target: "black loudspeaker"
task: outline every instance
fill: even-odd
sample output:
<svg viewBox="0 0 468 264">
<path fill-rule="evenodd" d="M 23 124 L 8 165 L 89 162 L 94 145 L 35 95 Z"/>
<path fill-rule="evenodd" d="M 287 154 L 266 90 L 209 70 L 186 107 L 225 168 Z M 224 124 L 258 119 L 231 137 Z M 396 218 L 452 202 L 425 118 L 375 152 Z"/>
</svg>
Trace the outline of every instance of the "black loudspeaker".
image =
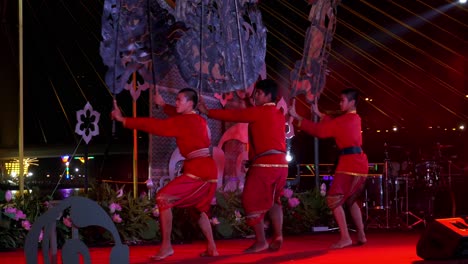
<svg viewBox="0 0 468 264">
<path fill-rule="evenodd" d="M 468 224 L 461 218 L 446 218 L 444 219 L 437 219 L 433 222 L 429 224 L 418 242 L 416 250 L 418 256 L 426 260 L 437 259 L 453 259 L 468 258 Z"/>
</svg>

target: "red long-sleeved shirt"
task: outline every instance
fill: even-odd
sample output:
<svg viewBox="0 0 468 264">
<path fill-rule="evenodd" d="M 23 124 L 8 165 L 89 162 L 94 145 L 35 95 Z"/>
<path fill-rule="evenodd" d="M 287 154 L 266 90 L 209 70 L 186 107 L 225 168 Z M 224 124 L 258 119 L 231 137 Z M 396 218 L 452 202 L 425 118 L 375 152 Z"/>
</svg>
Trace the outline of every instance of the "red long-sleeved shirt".
<svg viewBox="0 0 468 264">
<path fill-rule="evenodd" d="M 136 129 L 159 136 L 170 137 L 175 137 L 177 145 L 182 156 L 186 157 L 191 152 L 203 148 L 208 148 L 210 145 L 210 140 L 208 136 L 208 129 L 206 121 L 204 118 L 197 114 L 180 114 L 174 115 L 175 112 L 172 106 L 165 106 L 164 109 L 167 114 L 172 115 L 168 119 L 146 118 L 142 117 L 132 118 L 125 118 L 124 123 L 124 127 L 132 129 Z M 211 157 L 201 158 L 185 161 L 184 166 L 184 173 L 190 173 L 196 176 L 206 179 L 215 179 L 217 178 L 216 169 L 215 165 Z"/>
<path fill-rule="evenodd" d="M 347 113 L 334 119 L 324 118 L 320 123 L 315 123 L 309 120 L 303 119 L 300 123 L 299 128 L 305 132 L 319 138 L 334 138 L 339 149 L 342 149 L 355 146 L 362 147 L 361 118 L 357 113 Z M 367 156 L 363 153 L 359 154 L 340 155 L 336 171 L 337 172 L 349 172 L 363 174 L 368 174 L 368 163 Z"/>
<path fill-rule="evenodd" d="M 282 112 L 274 105 L 265 105 L 239 109 L 230 109 L 216 110 L 218 109 L 209 110 L 208 115 L 211 118 L 227 121 L 234 122 L 248 123 L 249 147 L 249 158 L 252 159 L 256 156 L 269 150 L 277 150 L 286 153 L 285 130 L 285 118 Z M 275 155 L 268 155 L 260 157 L 254 161 L 254 163 L 271 164 L 287 164 L 285 158 L 285 154 L 277 154 Z"/>
</svg>

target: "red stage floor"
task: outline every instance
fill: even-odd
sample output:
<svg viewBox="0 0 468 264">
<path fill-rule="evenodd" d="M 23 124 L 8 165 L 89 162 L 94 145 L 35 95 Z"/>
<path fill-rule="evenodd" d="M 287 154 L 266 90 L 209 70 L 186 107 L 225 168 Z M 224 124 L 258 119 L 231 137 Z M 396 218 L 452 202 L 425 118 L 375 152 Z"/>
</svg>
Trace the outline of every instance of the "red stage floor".
<svg viewBox="0 0 468 264">
<path fill-rule="evenodd" d="M 199 253 L 203 251 L 204 245 L 201 240 L 191 244 L 174 245 L 175 254 L 158 263 L 211 263 L 215 264 L 256 263 L 309 263 L 332 264 L 344 263 L 349 264 L 376 263 L 380 264 L 385 263 L 412 263 L 416 264 L 429 263 L 468 263 L 468 259 L 462 260 L 430 261 L 424 261 L 416 255 L 416 246 L 420 233 L 416 231 L 373 231 L 368 233 L 368 243 L 363 246 L 355 246 L 337 250 L 329 250 L 328 248 L 338 237 L 338 233 L 324 233 L 298 236 L 286 237 L 282 250 L 272 253 L 268 252 L 245 255 L 240 252 L 253 242 L 249 239 L 227 240 L 218 240 L 217 243 L 220 256 L 216 257 L 198 257 Z M 158 245 L 152 246 L 130 246 L 130 264 L 157 263 L 149 261 L 149 257 L 156 252 Z M 90 248 L 92 263 L 109 263 L 108 259 L 110 248 Z M 26 263 L 21 250 L 13 252 L 0 252 L 1 263 Z"/>
</svg>

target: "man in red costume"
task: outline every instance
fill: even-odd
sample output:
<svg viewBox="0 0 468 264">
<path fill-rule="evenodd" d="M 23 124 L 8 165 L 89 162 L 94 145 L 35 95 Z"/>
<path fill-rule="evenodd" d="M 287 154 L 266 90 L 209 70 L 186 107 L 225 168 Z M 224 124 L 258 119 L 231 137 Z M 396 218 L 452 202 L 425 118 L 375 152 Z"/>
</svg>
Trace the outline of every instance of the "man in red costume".
<svg viewBox="0 0 468 264">
<path fill-rule="evenodd" d="M 166 104 L 158 92 L 154 97 L 156 104 L 160 105 L 170 117 L 166 119 L 146 118 L 124 118 L 115 100 L 111 118 L 123 123 L 124 127 L 131 129 L 136 129 L 159 136 L 174 137 L 181 154 L 185 158 L 182 175 L 177 177 L 161 189 L 156 196 L 156 200 L 160 213 L 160 220 L 162 235 L 162 243 L 159 252 L 151 258 L 155 260 L 162 260 L 174 253 L 170 240 L 172 228 L 172 207 L 189 207 L 194 208 L 201 214 L 198 223 L 207 240 L 207 249 L 200 255 L 205 256 L 214 256 L 218 255 L 212 232 L 211 224 L 207 215 L 217 187 L 217 167 L 209 152 L 210 140 L 208 134 L 206 120 L 196 113 L 194 109 L 198 102 L 197 92 L 189 88 L 183 88 L 177 95 L 175 107 Z"/>
<path fill-rule="evenodd" d="M 251 164 L 247 173 L 242 198 L 243 206 L 246 214 L 247 224 L 253 228 L 256 236 L 256 241 L 243 252 L 254 253 L 268 249 L 273 250 L 279 250 L 283 242 L 282 230 L 283 214 L 280 201 L 286 181 L 288 170 L 288 166 L 285 157 L 286 150 L 285 135 L 285 118 L 283 113 L 277 108 L 275 103 L 278 87 L 275 81 L 267 79 L 256 83 L 254 94 L 254 106 L 242 109 L 222 110 L 208 110 L 202 102 L 198 109 L 212 118 L 227 121 L 248 123 L 249 147 L 249 159 Z M 274 234 L 272 241 L 270 245 L 266 242 L 264 227 L 264 217 L 266 212 L 270 213 Z"/>
<path fill-rule="evenodd" d="M 330 247 L 335 248 L 342 248 L 352 245 L 352 241 L 347 228 L 346 218 L 344 213 L 343 204 L 348 206 L 357 229 L 358 244 L 362 244 L 366 243 L 366 239 L 360 206 L 358 205 L 357 200 L 364 189 L 366 178 L 368 171 L 368 160 L 362 149 L 361 118 L 356 112 L 356 108 L 358 97 L 358 91 L 354 89 L 346 89 L 341 92 L 340 108 L 343 113 L 342 115 L 333 119 L 321 113 L 315 104 L 312 105 L 314 111 L 321 119 L 320 123 L 315 123 L 309 120 L 304 119 L 298 115 L 295 109 L 295 103 L 290 110 L 290 115 L 298 121 L 295 123 L 299 129 L 319 138 L 334 138 L 338 147 L 340 150 L 340 154 L 332 185 L 327 194 L 327 202 L 339 226 L 341 239 Z"/>
</svg>

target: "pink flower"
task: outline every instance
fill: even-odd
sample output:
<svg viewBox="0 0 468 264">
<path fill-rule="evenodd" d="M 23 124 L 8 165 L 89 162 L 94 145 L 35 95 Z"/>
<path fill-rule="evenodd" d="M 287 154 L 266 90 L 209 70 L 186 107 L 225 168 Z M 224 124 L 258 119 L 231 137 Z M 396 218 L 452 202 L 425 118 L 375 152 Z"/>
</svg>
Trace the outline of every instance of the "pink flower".
<svg viewBox="0 0 468 264">
<path fill-rule="evenodd" d="M 297 198 L 290 198 L 288 201 L 288 203 L 289 207 L 293 208 L 299 205 L 300 203 L 299 199 Z"/>
<path fill-rule="evenodd" d="M 117 193 L 117 198 L 119 198 L 123 196 L 124 192 L 123 193 L 123 188 L 122 188 L 118 190 Z"/>
<path fill-rule="evenodd" d="M 119 214 L 114 214 L 112 217 L 113 221 L 117 223 L 121 223 L 122 221 L 122 219 Z"/>
<path fill-rule="evenodd" d="M 320 194 L 323 198 L 326 194 L 326 190 L 327 188 L 325 184 L 325 183 L 322 183 L 320 189 Z"/>
<path fill-rule="evenodd" d="M 5 213 L 12 214 L 16 214 L 17 210 L 16 208 L 12 207 L 9 207 L 5 208 Z"/>
<path fill-rule="evenodd" d="M 149 180 L 145 181 L 147 188 L 150 189 L 154 187 L 154 183 L 153 183 L 152 179 L 147 179 Z"/>
<path fill-rule="evenodd" d="M 219 221 L 216 217 L 212 217 L 214 218 L 210 219 L 210 221 L 213 225 L 217 225 L 221 223 Z"/>
<path fill-rule="evenodd" d="M 28 220 L 24 220 L 23 222 L 22 220 L 22 224 L 21 222 L 23 228 L 26 230 L 30 230 L 31 228 L 31 224 Z"/>
<path fill-rule="evenodd" d="M 217 203 L 217 201 L 216 196 L 214 196 L 211 201 L 211 205 L 216 205 Z"/>
<path fill-rule="evenodd" d="M 26 215 L 20 210 L 18 210 L 16 211 L 15 220 L 23 219 L 26 219 Z"/>
<path fill-rule="evenodd" d="M 9 190 L 5 192 L 5 199 L 8 203 L 9 202 L 12 200 L 12 192 Z"/>
<path fill-rule="evenodd" d="M 110 208 L 110 213 L 114 213 L 116 211 L 120 211 L 122 210 L 121 206 L 117 203 L 112 203 L 111 205 L 110 203 L 109 210 Z"/>
<path fill-rule="evenodd" d="M 152 211 L 153 216 L 157 218 L 158 216 L 159 218 L 160 213 L 158 208 L 159 207 L 155 206 Z"/>
<path fill-rule="evenodd" d="M 63 224 L 68 227 L 70 228 L 72 226 L 72 222 L 70 218 L 71 217 L 64 217 L 63 220 Z"/>
<path fill-rule="evenodd" d="M 293 193 L 294 192 L 290 189 L 285 189 L 283 195 L 284 197 L 288 198 L 288 199 L 292 197 Z"/>
<path fill-rule="evenodd" d="M 237 210 L 235 210 L 234 215 L 235 213 L 236 220 L 242 218 L 242 217 L 241 213 Z"/>
</svg>

